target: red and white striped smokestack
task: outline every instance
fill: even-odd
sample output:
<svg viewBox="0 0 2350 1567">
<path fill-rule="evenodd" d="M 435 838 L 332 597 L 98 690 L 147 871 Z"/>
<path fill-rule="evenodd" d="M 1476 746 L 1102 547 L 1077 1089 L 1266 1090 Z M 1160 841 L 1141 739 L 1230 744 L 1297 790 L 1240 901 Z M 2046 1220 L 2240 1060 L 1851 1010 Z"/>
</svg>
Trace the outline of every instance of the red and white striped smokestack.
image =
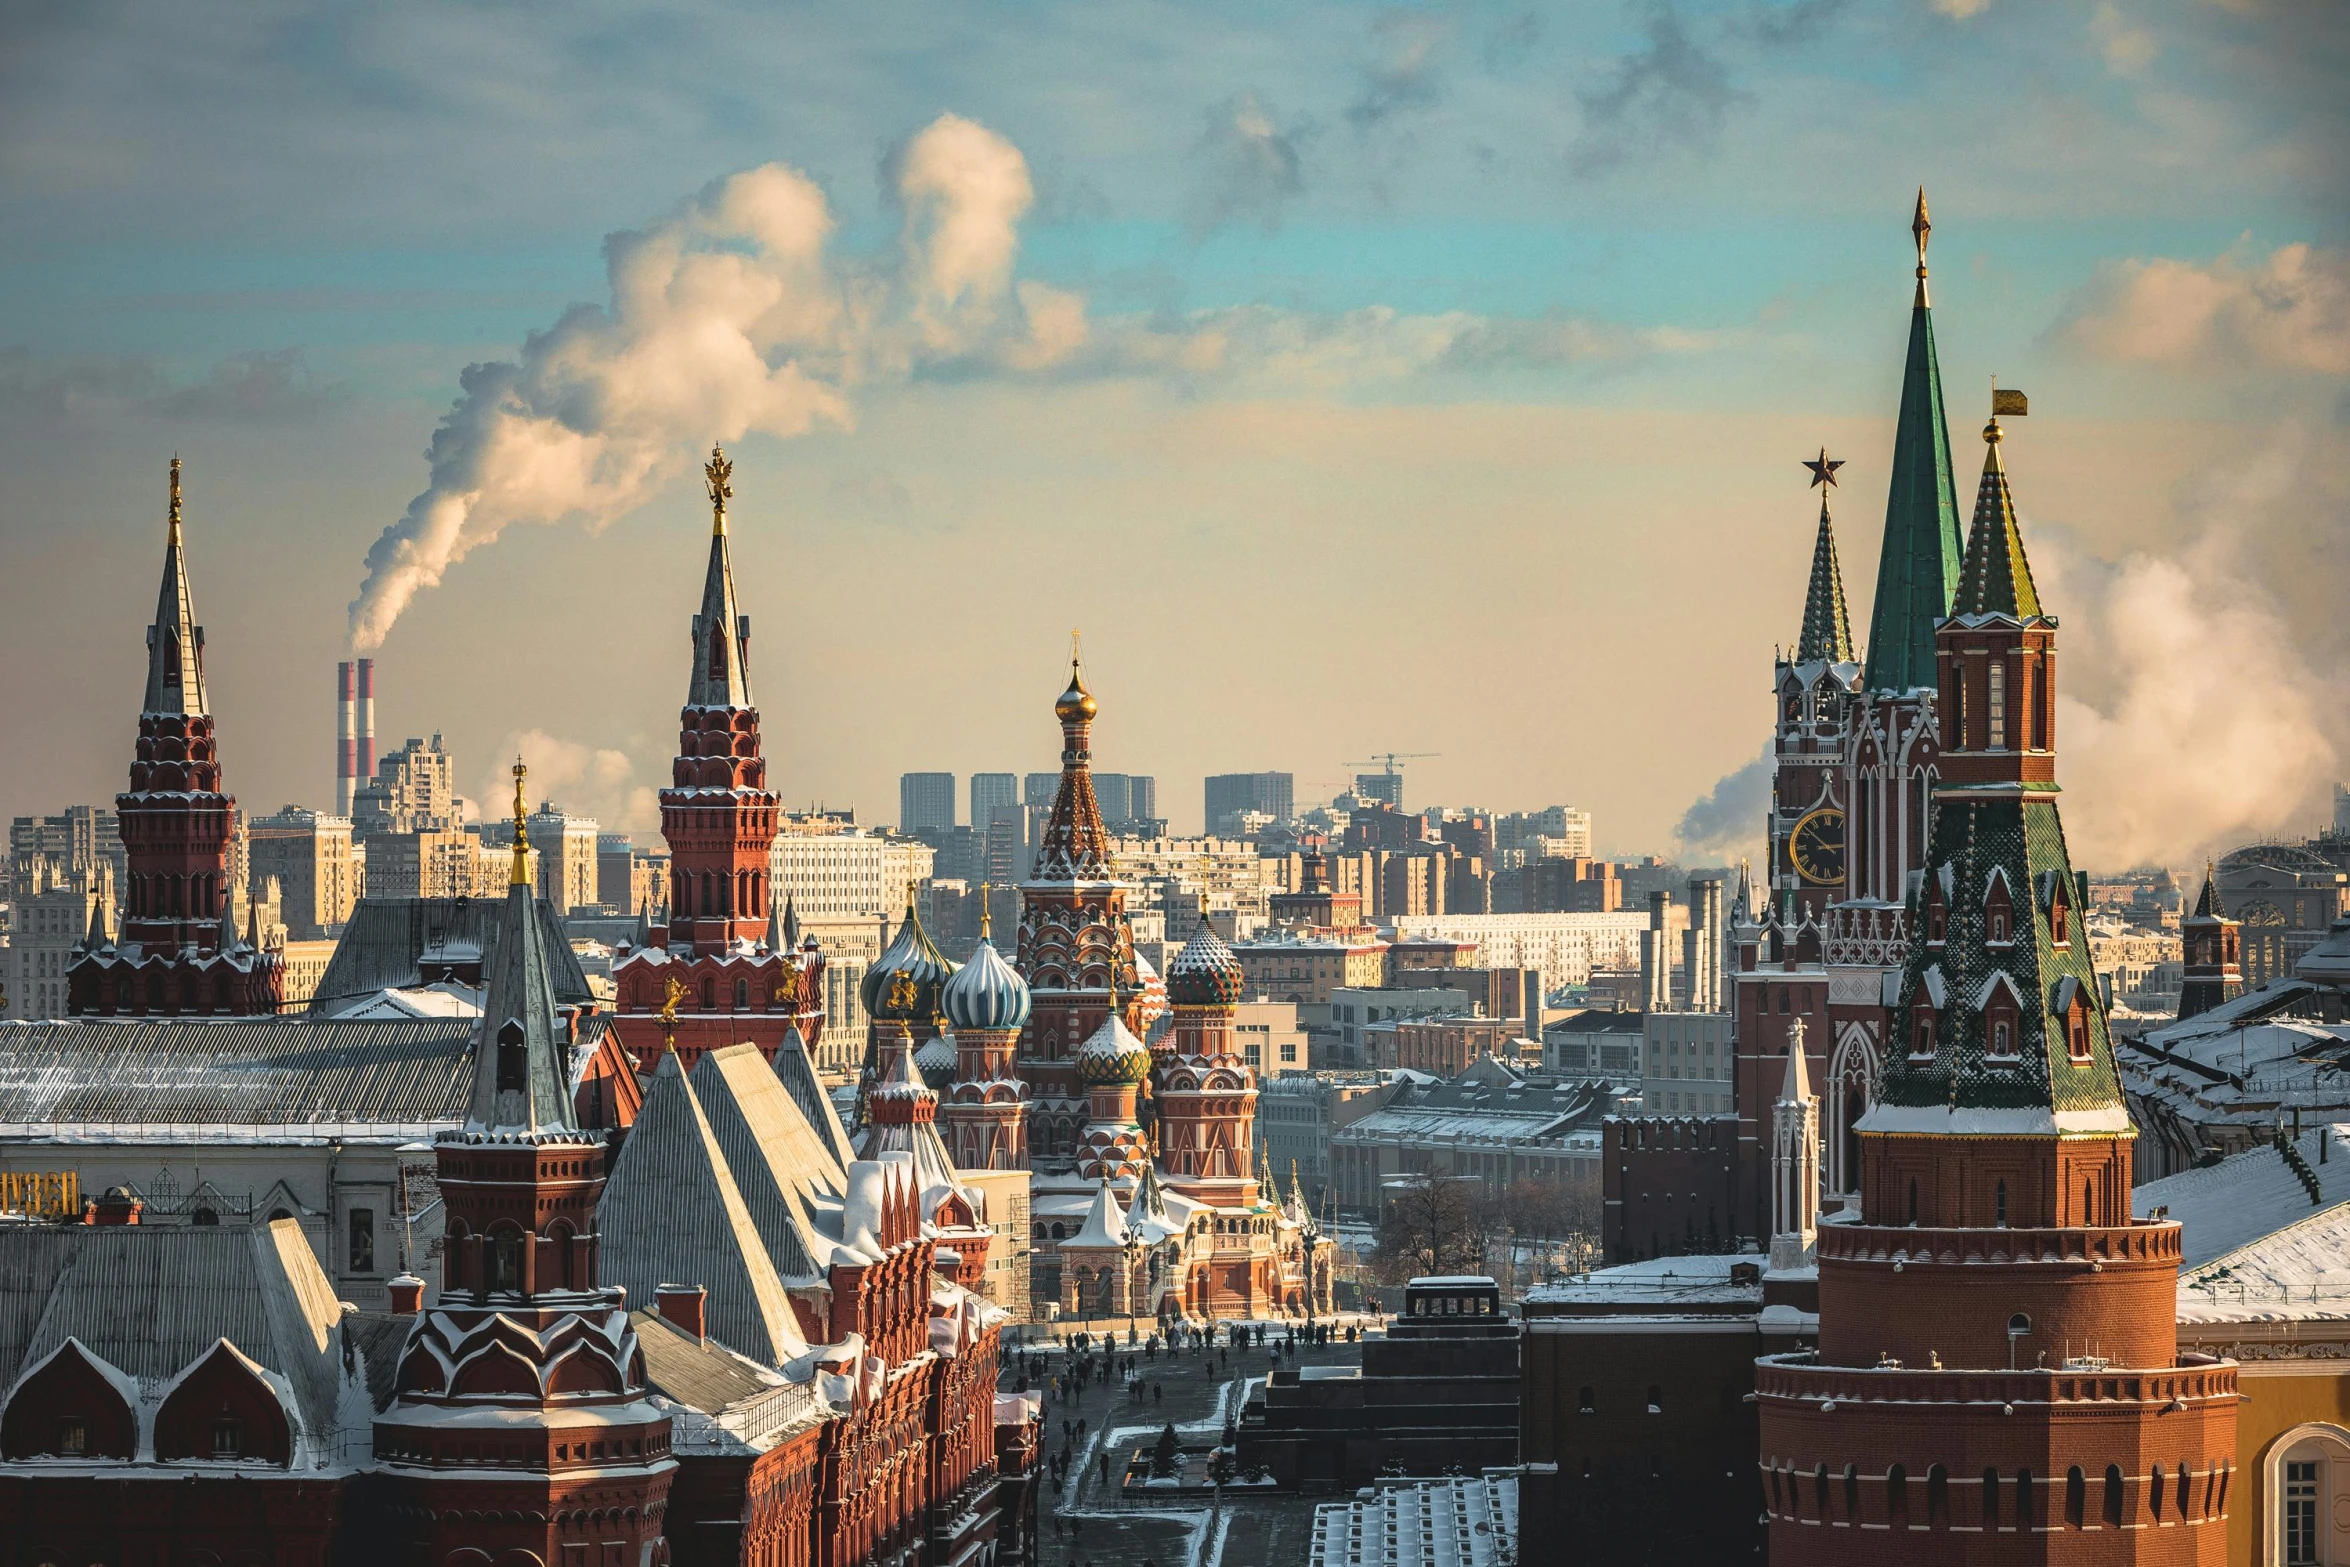
<svg viewBox="0 0 2350 1567">
<path fill-rule="evenodd" d="M 356 784 L 355 667 L 349 660 L 338 663 L 337 773 L 335 814 L 348 817 L 353 809 Z"/>
<path fill-rule="evenodd" d="M 375 695 L 375 661 L 370 658 L 357 659 L 357 777 L 361 780 L 373 780 L 377 765 L 374 701 Z"/>
</svg>

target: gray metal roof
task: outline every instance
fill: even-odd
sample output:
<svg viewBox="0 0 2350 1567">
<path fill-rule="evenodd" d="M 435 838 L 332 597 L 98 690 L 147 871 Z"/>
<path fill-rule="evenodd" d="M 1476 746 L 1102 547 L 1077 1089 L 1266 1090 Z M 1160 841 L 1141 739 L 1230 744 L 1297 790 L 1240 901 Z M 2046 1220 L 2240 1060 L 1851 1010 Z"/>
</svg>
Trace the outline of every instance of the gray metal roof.
<svg viewBox="0 0 2350 1567">
<path fill-rule="evenodd" d="M 310 1013 L 324 1014 L 386 989 L 411 987 L 439 976 L 421 972 L 426 951 L 451 945 L 477 947 L 484 976 L 493 971 L 505 900 L 499 897 L 459 898 L 363 898 L 358 902 L 310 1002 Z M 593 1000 L 587 980 L 558 917 L 544 899 L 533 899 L 557 1005 L 584 1005 Z"/>
<path fill-rule="evenodd" d="M 698 1339 L 649 1308 L 629 1313 L 644 1357 L 646 1381 L 660 1394 L 708 1414 L 717 1414 L 738 1403 L 767 1394 L 775 1384 L 760 1375 L 754 1363 L 728 1350 L 714 1340 Z"/>
<path fill-rule="evenodd" d="M 150 1383 L 170 1379 L 210 1352 L 221 1338 L 292 1383 L 306 1429 L 317 1439 L 335 1430 L 341 1365 L 340 1306 L 298 1224 L 290 1220 L 254 1227 L 14 1226 L 0 1229 L 0 1385 L 8 1385 L 71 1338 L 118 1369 Z"/>
<path fill-rule="evenodd" d="M 454 1123 L 464 1119 L 475 1020 L 325 1021 L 291 1017 L 210 1021 L 81 1020 L 0 1024 L 0 1134 L 136 1125 L 198 1127 Z"/>
</svg>

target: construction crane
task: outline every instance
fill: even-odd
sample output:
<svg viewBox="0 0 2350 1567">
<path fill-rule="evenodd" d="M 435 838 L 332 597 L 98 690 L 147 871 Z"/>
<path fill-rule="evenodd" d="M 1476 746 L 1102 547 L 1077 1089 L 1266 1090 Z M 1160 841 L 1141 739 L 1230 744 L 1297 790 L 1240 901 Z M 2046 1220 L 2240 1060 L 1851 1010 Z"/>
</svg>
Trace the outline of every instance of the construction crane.
<svg viewBox="0 0 2350 1567">
<path fill-rule="evenodd" d="M 1378 753 L 1367 761 L 1346 763 L 1350 767 L 1363 767 L 1380 766 L 1383 770 L 1381 777 L 1397 781 L 1390 784 L 1379 796 L 1389 805 L 1400 806 L 1401 797 L 1400 782 L 1400 771 L 1396 764 L 1401 761 L 1436 757 L 1442 753 L 1398 753 L 1392 752 Z M 1365 777 L 1370 775 L 1358 775 L 1356 781 L 1358 793 Z"/>
</svg>

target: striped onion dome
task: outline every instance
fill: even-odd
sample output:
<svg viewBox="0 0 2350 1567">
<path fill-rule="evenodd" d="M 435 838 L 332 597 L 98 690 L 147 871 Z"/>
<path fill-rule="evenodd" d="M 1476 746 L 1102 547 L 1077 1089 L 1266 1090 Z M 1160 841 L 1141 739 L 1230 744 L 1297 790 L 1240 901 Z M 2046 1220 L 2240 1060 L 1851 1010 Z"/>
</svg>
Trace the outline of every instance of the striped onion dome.
<svg viewBox="0 0 2350 1567">
<path fill-rule="evenodd" d="M 1085 1083 L 1096 1086 L 1140 1084 L 1148 1078 L 1152 1063 L 1148 1048 L 1134 1036 L 1114 1011 L 1105 1023 L 1079 1050 L 1075 1059 L 1076 1074 Z"/>
<path fill-rule="evenodd" d="M 921 925 L 910 903 L 895 937 L 860 982 L 860 998 L 869 1017 L 926 1022 L 939 1015 L 939 991 L 957 967 L 941 953 Z M 904 986 L 897 984 L 901 976 L 910 982 Z"/>
<path fill-rule="evenodd" d="M 1170 964 L 1167 979 L 1168 998 L 1179 1006 L 1233 1006 L 1241 999 L 1245 984 L 1245 975 L 1234 953 L 1204 921 Z"/>
<path fill-rule="evenodd" d="M 952 1029 L 1015 1031 L 1023 1025 L 1030 1014 L 1031 1000 L 1028 984 L 987 938 L 982 939 L 972 956 L 941 988 L 941 1006 Z"/>
</svg>

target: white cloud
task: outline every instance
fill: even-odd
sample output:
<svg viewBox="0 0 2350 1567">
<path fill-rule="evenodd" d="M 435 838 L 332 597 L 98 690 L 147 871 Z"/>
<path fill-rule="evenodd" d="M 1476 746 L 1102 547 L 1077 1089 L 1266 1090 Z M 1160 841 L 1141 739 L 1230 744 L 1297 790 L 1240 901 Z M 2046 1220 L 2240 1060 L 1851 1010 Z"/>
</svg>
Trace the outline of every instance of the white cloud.
<svg viewBox="0 0 2350 1567">
<path fill-rule="evenodd" d="M 1956 20 L 1968 20 L 1988 10 L 1992 0 L 1931 0 L 1932 8 L 1943 15 Z"/>
<path fill-rule="evenodd" d="M 2131 22 L 2114 0 L 2099 0 L 2091 16 L 2090 32 L 2109 71 L 2116 75 L 2133 76 L 2140 74 L 2152 63 L 2158 51 L 2154 38 L 2148 30 Z"/>
<path fill-rule="evenodd" d="M 2251 257 L 2248 244 L 2242 242 L 2206 265 L 2163 257 L 2108 263 L 2069 306 L 2058 327 L 2064 339 L 2090 356 L 2118 362 L 2185 366 L 2242 364 L 2350 375 L 2350 254 L 2305 243 L 2283 245 L 2264 258 Z"/>
<path fill-rule="evenodd" d="M 506 734 L 496 751 L 497 760 L 485 774 L 480 797 L 483 812 L 503 818 L 510 813 L 513 788 L 511 760 L 519 754 L 528 771 L 525 782 L 528 802 L 533 809 L 551 801 L 571 816 L 594 818 L 604 831 L 644 832 L 657 830 L 660 822 L 657 790 L 637 780 L 634 763 L 624 751 L 591 747 L 534 729 Z"/>
</svg>

